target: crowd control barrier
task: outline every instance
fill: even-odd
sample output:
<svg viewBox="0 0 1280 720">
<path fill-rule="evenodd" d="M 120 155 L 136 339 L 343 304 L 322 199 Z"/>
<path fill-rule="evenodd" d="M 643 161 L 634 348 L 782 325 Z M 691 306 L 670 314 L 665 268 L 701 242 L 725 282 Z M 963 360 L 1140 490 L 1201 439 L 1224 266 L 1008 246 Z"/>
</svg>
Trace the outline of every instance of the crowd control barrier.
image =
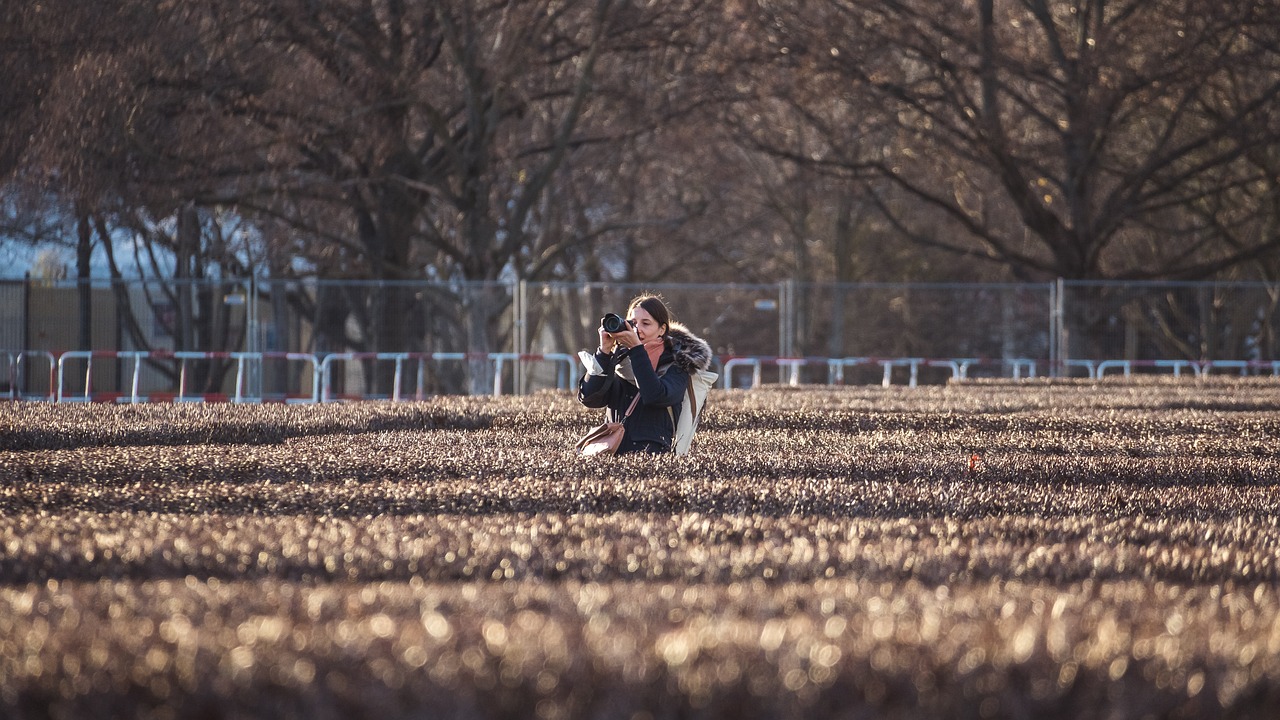
<svg viewBox="0 0 1280 720">
<path fill-rule="evenodd" d="M 1 351 L 10 385 L 0 399 L 63 402 L 146 402 L 321 403 L 342 400 L 389 399 L 393 401 L 424 400 L 430 363 L 490 363 L 493 396 L 505 394 L 508 370 L 513 368 L 518 379 L 525 363 L 549 363 L 554 365 L 556 388 L 564 391 L 576 381 L 577 359 L 570 354 L 470 353 L 336 353 L 319 356 L 310 353 L 272 352 L 122 351 Z M 999 377 L 1036 378 L 1038 365 L 1049 361 L 1021 358 L 986 359 L 982 358 L 729 356 L 715 358 L 722 388 L 744 387 L 750 389 L 763 386 L 762 368 L 778 367 L 780 384 L 800 385 L 804 368 L 825 368 L 827 385 L 844 385 L 850 368 L 870 368 L 885 388 L 904 376 L 907 387 L 918 387 L 922 368 L 944 368 L 952 380 L 967 380 L 973 367 L 999 368 Z M 1105 360 L 1069 359 L 1059 365 L 1069 375 L 1082 372 L 1093 381 L 1120 374 L 1127 378 L 1139 369 L 1180 376 L 1190 371 L 1196 378 L 1216 373 L 1280 376 L 1280 361 Z M 344 363 L 391 364 L 392 389 L 389 395 L 374 395 L 363 390 L 339 395 L 334 375 Z M 231 363 L 235 373 L 230 393 L 192 393 L 189 378 L 192 364 L 217 360 Z M 300 378 L 306 387 L 301 393 L 264 396 L 260 388 L 264 369 L 282 365 L 289 377 Z M 177 391 L 144 390 L 143 370 L 148 362 L 175 362 Z M 122 390 L 107 392 L 94 389 L 94 363 L 113 360 Z M 29 390 L 30 376 L 48 367 L 48 391 L 43 394 Z M 734 385 L 744 371 L 750 371 L 749 383 Z M 83 376 L 78 362 L 83 360 Z"/>
<path fill-rule="evenodd" d="M 1280 376 L 1280 361 L 1263 361 L 1219 360 L 1200 362 L 1185 360 L 1156 360 L 1152 361 L 1132 360 L 1086 360 L 1072 359 L 1065 362 L 1067 368 L 1079 368 L 1085 370 L 1089 379 L 1101 379 L 1111 372 L 1117 372 L 1127 378 L 1132 376 L 1134 368 L 1152 368 L 1171 371 L 1174 376 L 1181 376 L 1184 370 L 1190 369 L 1196 378 L 1212 374 L 1216 371 L 1225 371 L 1243 376 L 1268 373 L 1272 376 Z"/>
<path fill-rule="evenodd" d="M 734 387 L 734 374 L 740 368 L 749 368 L 751 372 L 751 381 L 746 387 L 753 389 L 762 385 L 762 369 L 765 365 L 778 367 L 784 383 L 793 386 L 800 384 L 800 370 L 808 366 L 826 366 L 827 372 L 828 384 L 842 384 L 844 379 L 844 368 L 868 363 L 868 358 L 781 357 L 769 356 L 744 356 L 725 358 L 721 374 L 721 386 L 726 389 Z"/>
<path fill-rule="evenodd" d="M 362 393 L 359 397 L 345 396 L 339 398 L 333 390 L 333 373 L 336 365 L 349 362 L 393 363 L 392 391 L 388 399 L 398 401 L 405 399 L 403 391 L 406 367 L 413 365 L 416 375 L 414 399 L 423 399 L 427 363 L 456 362 L 492 362 L 492 394 L 497 397 L 503 394 L 506 363 L 549 362 L 557 365 L 557 389 L 567 389 L 572 379 L 576 360 L 569 354 L 471 353 L 436 352 L 432 353 L 336 353 L 327 355 L 320 363 L 321 388 L 319 397 L 321 402 L 330 402 L 338 399 L 363 399 L 367 396 Z"/>
<path fill-rule="evenodd" d="M 968 380 L 970 368 L 977 366 L 999 366 L 1013 373 L 1014 379 L 1022 379 L 1024 371 L 1029 379 L 1036 376 L 1036 361 L 1022 358 L 993 360 L 977 358 L 935 358 L 901 357 L 886 358 L 866 357 L 827 358 L 819 357 L 792 358 L 788 357 L 752 356 L 729 358 L 724 364 L 724 371 L 721 376 L 721 387 L 726 388 L 734 387 L 734 373 L 741 368 L 749 368 L 751 372 L 750 388 L 758 388 L 762 383 L 762 368 L 767 365 L 777 366 L 787 385 L 800 385 L 800 369 L 807 366 L 825 366 L 827 370 L 827 385 L 844 385 L 846 369 L 861 366 L 879 366 L 881 385 L 887 387 L 893 385 L 894 371 L 900 367 L 907 370 L 907 386 L 918 387 L 921 367 L 934 367 L 948 369 L 952 380 Z"/>
<path fill-rule="evenodd" d="M 264 397 L 248 388 L 250 372 L 261 373 L 266 362 L 302 363 L 310 371 L 311 387 L 309 394 L 278 398 L 285 403 L 316 403 L 319 395 L 319 365 L 315 357 L 309 353 L 265 352 L 132 351 L 66 351 L 57 356 L 56 376 L 52 384 L 54 400 L 58 402 L 120 402 L 133 404 L 149 402 L 264 402 Z M 190 367 L 193 362 L 208 362 L 223 359 L 235 364 L 234 391 L 229 397 L 223 393 L 192 393 L 189 384 Z M 143 366 L 148 361 L 175 361 L 178 368 L 178 386 L 176 392 L 158 391 L 144 392 L 141 387 Z M 127 392 L 94 392 L 93 369 L 94 360 L 112 359 L 126 363 L 124 370 L 127 374 Z M 74 380 L 68 361 L 85 360 L 83 382 L 76 385 L 82 388 L 80 393 L 68 392 L 68 380 Z"/>
<path fill-rule="evenodd" d="M 556 388 L 567 389 L 573 381 L 576 359 L 569 354 L 473 353 L 334 353 L 320 357 L 307 353 L 265 352 L 133 351 L 66 351 L 58 354 L 38 351 L 6 352 L 5 357 L 10 378 L 9 399 L 39 399 L 57 402 L 220 402 L 251 403 L 269 401 L 296 403 L 330 402 L 339 399 L 390 399 L 394 401 L 424 398 L 427 363 L 477 361 L 492 364 L 493 395 L 504 394 L 507 368 L 528 363 L 553 363 L 556 367 Z M 390 396 L 379 398 L 366 394 L 338 396 L 334 389 L 334 369 L 347 362 L 393 363 L 393 387 Z M 265 398 L 250 388 L 251 373 L 262 373 L 266 363 L 303 363 L 310 378 L 310 391 L 301 395 Z M 234 363 L 235 374 L 232 393 L 193 393 L 190 388 L 190 369 L 193 363 L 223 360 Z M 21 392 L 19 379 L 24 361 L 30 363 L 35 356 L 47 359 L 51 370 L 48 397 L 35 397 Z M 177 391 L 143 391 L 143 369 L 148 361 L 167 361 L 177 363 Z M 105 360 L 121 362 L 122 391 L 106 392 L 95 389 L 94 365 Z M 410 369 L 415 373 L 412 397 L 407 397 L 405 390 Z M 76 360 L 84 361 L 82 373 L 75 365 Z"/>
<path fill-rule="evenodd" d="M 46 351 L 28 351 L 2 351 L 7 363 L 8 388 L 6 393 L 9 400 L 27 400 L 50 401 L 55 400 L 56 359 L 53 353 Z M 41 368 L 31 367 L 37 362 L 42 362 L 47 373 L 47 390 L 40 394 L 31 391 L 26 385 L 29 381 L 29 376 Z"/>
<path fill-rule="evenodd" d="M 404 372 L 406 364 L 414 361 L 416 369 L 415 399 L 423 399 L 422 390 L 425 383 L 426 363 L 433 358 L 433 354 L 425 353 L 334 353 L 325 356 L 319 365 L 320 389 L 320 402 L 330 402 L 336 399 L 333 389 L 332 375 L 334 367 L 340 363 L 353 362 L 394 362 L 394 372 L 393 387 L 390 399 L 397 402 L 403 400 Z M 347 396 L 343 399 L 358 399 Z"/>
<path fill-rule="evenodd" d="M 971 367 L 1000 367 L 1001 375 L 1017 380 L 1035 378 L 1040 363 L 1053 364 L 1046 361 L 1027 358 L 986 359 L 982 358 L 858 357 L 836 358 L 796 358 L 765 356 L 728 357 L 721 375 L 721 388 L 735 388 L 735 376 L 740 376 L 743 371 L 750 370 L 750 381 L 741 387 L 752 389 L 762 386 L 762 369 L 767 366 L 779 367 L 781 384 L 800 385 L 800 369 L 808 366 L 825 365 L 827 369 L 827 384 L 835 385 L 844 384 L 846 369 L 861 366 L 878 366 L 882 387 L 894 385 L 895 370 L 906 369 L 906 385 L 913 388 L 919 385 L 921 367 L 932 367 L 948 369 L 952 380 L 968 380 Z M 1243 376 L 1267 374 L 1280 377 L 1280 361 L 1219 360 L 1200 362 L 1188 360 L 1104 360 L 1068 359 L 1062 365 L 1070 375 L 1071 370 L 1083 370 L 1089 379 L 1098 380 L 1118 373 L 1129 379 L 1138 368 L 1172 373 L 1176 378 L 1189 370 L 1197 377 L 1224 372 L 1237 373 Z"/>
</svg>

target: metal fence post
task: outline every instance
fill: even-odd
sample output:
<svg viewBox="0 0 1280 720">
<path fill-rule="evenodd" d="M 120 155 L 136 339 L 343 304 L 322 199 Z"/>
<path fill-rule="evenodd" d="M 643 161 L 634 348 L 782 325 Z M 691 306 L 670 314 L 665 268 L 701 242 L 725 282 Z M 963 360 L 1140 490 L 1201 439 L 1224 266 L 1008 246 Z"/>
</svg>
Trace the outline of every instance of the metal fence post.
<svg viewBox="0 0 1280 720">
<path fill-rule="evenodd" d="M 1058 310 L 1057 306 L 1058 286 L 1056 282 L 1047 284 L 1049 297 L 1048 314 L 1048 356 L 1050 367 L 1050 376 L 1054 374 L 1055 360 L 1059 341 L 1058 332 Z"/>
<path fill-rule="evenodd" d="M 513 367 L 514 381 L 514 392 L 518 395 L 523 395 L 527 393 L 527 382 L 522 356 L 529 351 L 527 332 L 527 281 L 521 278 L 512 285 L 513 327 L 513 351 L 515 358 Z"/>
<path fill-rule="evenodd" d="M 254 397 L 261 398 L 263 389 L 262 374 L 262 361 L 260 355 L 255 355 L 262 351 L 259 316 L 258 299 L 256 279 L 251 273 L 244 285 L 246 300 L 246 351 L 259 359 L 249 364 L 248 393 Z"/>
<path fill-rule="evenodd" d="M 1066 283 L 1065 279 L 1060 277 L 1051 287 L 1051 325 L 1050 340 L 1051 344 L 1050 359 L 1051 364 L 1050 377 L 1062 377 L 1069 358 L 1069 334 L 1066 323 L 1065 314 L 1065 295 Z"/>
<path fill-rule="evenodd" d="M 794 355 L 796 324 L 796 282 L 793 278 L 779 282 L 779 340 L 778 353 L 780 357 L 790 357 Z M 780 381 L 783 376 L 784 369 L 780 367 L 779 372 Z"/>
</svg>

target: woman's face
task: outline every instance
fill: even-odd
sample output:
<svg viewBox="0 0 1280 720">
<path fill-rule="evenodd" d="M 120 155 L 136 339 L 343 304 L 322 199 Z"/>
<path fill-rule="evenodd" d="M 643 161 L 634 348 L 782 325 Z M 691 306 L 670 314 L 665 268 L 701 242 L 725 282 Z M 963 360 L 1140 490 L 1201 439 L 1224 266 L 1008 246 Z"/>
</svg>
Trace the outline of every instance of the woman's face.
<svg viewBox="0 0 1280 720">
<path fill-rule="evenodd" d="M 637 306 L 631 310 L 628 319 L 633 324 L 638 337 L 642 344 L 662 335 L 662 328 L 653 318 L 648 311 L 641 307 Z"/>
</svg>

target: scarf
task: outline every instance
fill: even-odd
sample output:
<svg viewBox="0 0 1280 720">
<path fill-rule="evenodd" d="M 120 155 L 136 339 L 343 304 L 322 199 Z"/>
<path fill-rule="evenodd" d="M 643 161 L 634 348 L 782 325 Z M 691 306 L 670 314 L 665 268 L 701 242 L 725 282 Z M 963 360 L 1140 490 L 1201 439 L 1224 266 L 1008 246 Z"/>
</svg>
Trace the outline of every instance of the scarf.
<svg viewBox="0 0 1280 720">
<path fill-rule="evenodd" d="M 665 348 L 665 335 L 647 343 L 644 346 L 647 352 L 651 366 L 656 372 L 660 358 Z"/>
</svg>

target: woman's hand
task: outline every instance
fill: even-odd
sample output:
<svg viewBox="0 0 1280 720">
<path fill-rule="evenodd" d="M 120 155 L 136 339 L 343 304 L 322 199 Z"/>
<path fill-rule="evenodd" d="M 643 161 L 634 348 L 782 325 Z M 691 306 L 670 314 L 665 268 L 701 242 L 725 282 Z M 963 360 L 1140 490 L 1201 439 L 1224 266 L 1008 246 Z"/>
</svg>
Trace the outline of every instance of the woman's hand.
<svg viewBox="0 0 1280 720">
<path fill-rule="evenodd" d="M 616 343 L 611 334 L 605 331 L 602 325 L 599 329 L 599 348 L 606 354 L 612 354 L 616 347 Z"/>
<path fill-rule="evenodd" d="M 621 345 L 625 348 L 629 349 L 641 344 L 641 342 L 634 327 L 629 327 L 625 330 L 617 333 L 608 334 L 613 341 Z"/>
</svg>

